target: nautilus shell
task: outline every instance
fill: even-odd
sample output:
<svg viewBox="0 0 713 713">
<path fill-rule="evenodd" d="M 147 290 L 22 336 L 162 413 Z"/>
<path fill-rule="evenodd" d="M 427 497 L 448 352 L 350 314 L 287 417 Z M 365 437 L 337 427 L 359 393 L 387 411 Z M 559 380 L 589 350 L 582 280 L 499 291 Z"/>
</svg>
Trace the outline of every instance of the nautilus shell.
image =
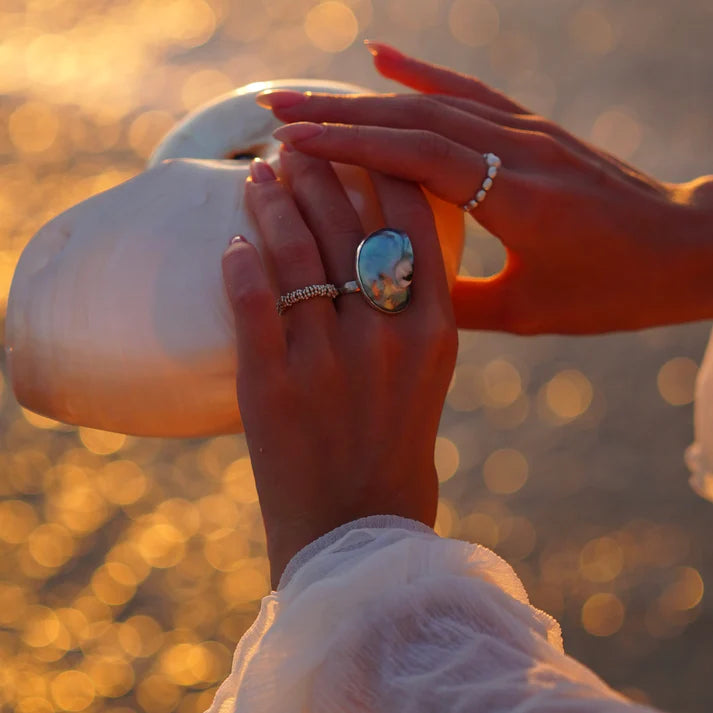
<svg viewBox="0 0 713 713">
<path fill-rule="evenodd" d="M 236 353 L 233 317 L 223 286 L 220 261 L 230 237 L 240 232 L 257 244 L 260 238 L 242 200 L 249 159 L 256 154 L 277 165 L 278 144 L 270 134 L 279 123 L 270 112 L 254 104 L 257 92 L 277 87 L 345 93 L 365 90 L 341 83 L 312 80 L 285 80 L 249 85 L 220 98 L 181 121 L 156 148 L 146 171 L 118 186 L 78 204 L 49 222 L 30 240 L 17 265 L 8 301 L 5 342 L 10 380 L 18 401 L 29 409 L 64 422 L 143 436 L 194 437 L 241 431 L 242 427 L 235 394 Z M 449 279 L 452 285 L 458 270 L 463 241 L 463 217 L 457 208 L 431 197 Z M 353 167 L 337 166 L 338 172 L 362 220 L 365 234 L 384 226 L 367 174 Z"/>
</svg>

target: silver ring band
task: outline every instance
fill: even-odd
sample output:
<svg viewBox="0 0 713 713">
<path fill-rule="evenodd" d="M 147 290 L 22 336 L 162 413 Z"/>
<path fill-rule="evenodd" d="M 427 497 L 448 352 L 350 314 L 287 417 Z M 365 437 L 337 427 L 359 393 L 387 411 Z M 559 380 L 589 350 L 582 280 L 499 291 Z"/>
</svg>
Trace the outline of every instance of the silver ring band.
<svg viewBox="0 0 713 713">
<path fill-rule="evenodd" d="M 328 297 L 332 299 L 341 294 L 340 289 L 333 284 L 315 284 L 294 290 L 280 296 L 276 303 L 276 308 L 279 315 L 284 314 L 290 307 L 299 302 L 307 300 L 316 297 Z"/>
<path fill-rule="evenodd" d="M 502 163 L 499 157 L 492 153 L 487 153 L 482 155 L 486 162 L 487 168 L 487 173 L 479 189 L 473 198 L 461 207 L 466 213 L 478 207 L 484 201 L 487 196 L 487 192 L 492 188 L 495 178 Z"/>
<path fill-rule="evenodd" d="M 339 287 L 331 283 L 309 285 L 289 292 L 280 296 L 276 303 L 276 310 L 280 316 L 296 303 L 316 297 L 327 297 L 333 299 L 342 295 L 361 292 L 370 306 L 382 312 L 396 314 L 406 309 L 410 301 L 413 276 L 413 251 L 409 236 L 402 231 L 390 228 L 383 228 L 368 235 L 357 247 L 355 259 L 356 278 Z"/>
</svg>

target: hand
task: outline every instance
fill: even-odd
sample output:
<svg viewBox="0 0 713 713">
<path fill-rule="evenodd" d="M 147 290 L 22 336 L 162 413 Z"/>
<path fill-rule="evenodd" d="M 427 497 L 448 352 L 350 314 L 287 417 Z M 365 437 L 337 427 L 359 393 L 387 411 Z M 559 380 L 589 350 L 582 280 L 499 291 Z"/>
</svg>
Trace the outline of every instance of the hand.
<svg viewBox="0 0 713 713">
<path fill-rule="evenodd" d="M 411 303 L 403 313 L 390 315 L 374 310 L 359 293 L 336 298 L 313 298 L 296 304 L 279 317 L 267 274 L 273 274 L 279 294 L 312 284 L 333 283 L 339 286 L 354 278 L 355 249 L 364 237 L 359 219 L 329 163 L 284 150 L 280 159 L 291 190 L 262 161 L 253 162 L 245 199 L 255 216 L 263 239 L 264 255 L 242 239 L 228 248 L 223 259 L 224 282 L 235 315 L 238 355 L 237 390 L 265 526 L 274 588 L 288 560 L 306 544 L 340 524 L 371 514 L 397 514 L 434 525 L 437 502 L 437 479 L 434 463 L 434 447 L 442 406 L 455 363 L 457 334 L 431 211 L 419 186 L 388 177 L 373 174 L 373 181 L 387 225 L 407 232 L 413 244 L 415 269 Z"/>
<path fill-rule="evenodd" d="M 336 96 L 280 91 L 263 93 L 257 100 L 286 122 L 301 122 L 279 128 L 274 135 L 303 153 L 361 166 L 420 183 L 442 199 L 461 205 L 474 197 L 486 173 L 483 153 L 494 152 L 504 163 L 486 200 L 470 214 L 503 242 L 508 255 L 505 270 L 490 279 L 472 280 L 455 288 L 456 316 L 459 326 L 524 333 L 591 333 L 638 328 L 713 317 L 713 290 L 709 289 L 713 267 L 713 180 L 702 180 L 684 185 L 662 184 L 609 155 L 584 143 L 553 123 L 535 115 L 475 79 L 404 56 L 386 45 L 370 44 L 379 72 L 424 94 L 365 96 Z"/>
</svg>

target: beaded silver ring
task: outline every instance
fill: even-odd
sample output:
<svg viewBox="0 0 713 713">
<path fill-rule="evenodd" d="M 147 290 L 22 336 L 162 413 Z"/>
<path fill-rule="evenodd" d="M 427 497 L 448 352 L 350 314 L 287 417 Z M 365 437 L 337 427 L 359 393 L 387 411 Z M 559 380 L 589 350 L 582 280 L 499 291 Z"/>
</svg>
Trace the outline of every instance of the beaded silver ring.
<svg viewBox="0 0 713 713">
<path fill-rule="evenodd" d="M 328 297 L 332 299 L 341 294 L 339 289 L 333 284 L 315 284 L 294 290 L 280 296 L 276 303 L 276 308 L 279 315 L 281 315 L 296 303 L 316 297 Z"/>
<path fill-rule="evenodd" d="M 474 198 L 469 201 L 460 207 L 466 212 L 470 212 L 484 201 L 487 196 L 487 192 L 492 188 L 495 178 L 502 163 L 499 157 L 492 153 L 487 153 L 482 155 L 486 161 L 487 169 L 487 174 L 482 183 Z"/>
</svg>

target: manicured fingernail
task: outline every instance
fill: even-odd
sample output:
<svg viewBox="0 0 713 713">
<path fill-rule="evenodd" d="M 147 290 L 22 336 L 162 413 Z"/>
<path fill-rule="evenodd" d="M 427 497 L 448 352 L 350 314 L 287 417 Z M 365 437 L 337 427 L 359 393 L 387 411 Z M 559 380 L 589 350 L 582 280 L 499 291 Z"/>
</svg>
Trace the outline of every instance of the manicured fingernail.
<svg viewBox="0 0 713 713">
<path fill-rule="evenodd" d="M 382 43 L 372 41 L 367 39 L 368 40 L 364 40 L 364 44 L 367 50 L 374 56 L 387 56 L 393 58 L 402 57 L 401 53 L 390 46 Z"/>
<path fill-rule="evenodd" d="M 255 100 L 257 104 L 267 109 L 285 109 L 307 101 L 310 94 L 309 92 L 304 93 L 292 90 L 277 89 L 275 90 L 268 90 L 261 92 L 257 95 Z"/>
<path fill-rule="evenodd" d="M 231 246 L 236 244 L 248 242 L 244 236 L 240 235 L 236 235 L 231 238 L 228 245 Z"/>
<path fill-rule="evenodd" d="M 279 127 L 272 134 L 276 139 L 285 143 L 292 143 L 316 137 L 325 131 L 324 125 L 308 122 L 300 122 Z"/>
<path fill-rule="evenodd" d="M 250 173 L 253 183 L 262 183 L 276 180 L 276 176 L 271 166 L 263 160 L 259 158 L 254 158 L 250 164 Z"/>
</svg>

